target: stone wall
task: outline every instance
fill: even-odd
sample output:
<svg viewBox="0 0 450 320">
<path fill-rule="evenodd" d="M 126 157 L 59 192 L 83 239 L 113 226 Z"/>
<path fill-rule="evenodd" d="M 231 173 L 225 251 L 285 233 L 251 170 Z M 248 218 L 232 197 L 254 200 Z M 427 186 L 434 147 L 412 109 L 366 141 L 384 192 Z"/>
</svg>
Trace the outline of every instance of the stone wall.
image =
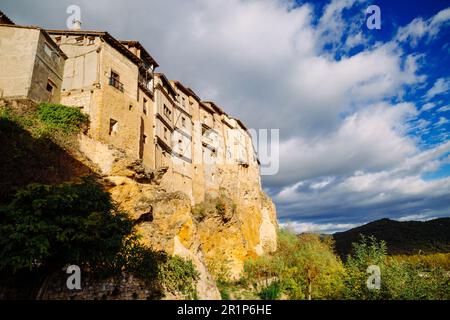
<svg viewBox="0 0 450 320">
<path fill-rule="evenodd" d="M 70 275 L 65 273 L 65 269 L 61 271 L 50 276 L 46 283 L 38 294 L 38 299 L 45 300 L 146 300 L 163 299 L 165 296 L 162 288 L 155 282 L 145 282 L 131 275 L 122 275 L 116 278 L 100 279 L 93 277 L 90 273 L 81 272 L 81 290 L 74 289 L 72 290 L 68 289 L 66 282 Z"/>
<path fill-rule="evenodd" d="M 58 48 L 43 31 L 38 28 L 32 27 L 23 27 L 12 25 L 1 25 L 0 30 L 0 97 L 30 99 L 36 102 L 59 102 L 65 58 L 58 52 Z M 47 92 L 47 86 L 50 80 L 53 87 L 53 93 Z"/>
</svg>

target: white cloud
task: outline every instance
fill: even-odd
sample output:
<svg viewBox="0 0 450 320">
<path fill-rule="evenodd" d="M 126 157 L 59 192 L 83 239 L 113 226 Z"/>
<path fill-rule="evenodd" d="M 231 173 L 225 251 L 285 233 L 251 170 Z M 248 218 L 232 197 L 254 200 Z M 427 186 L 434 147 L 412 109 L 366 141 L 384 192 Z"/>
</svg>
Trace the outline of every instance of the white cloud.
<svg viewBox="0 0 450 320">
<path fill-rule="evenodd" d="M 436 96 L 447 92 L 450 91 L 450 79 L 440 78 L 434 83 L 434 84 L 427 92 L 425 96 L 428 100 Z"/>
<path fill-rule="evenodd" d="M 435 124 L 437 127 L 442 126 L 450 122 L 449 121 L 448 119 L 444 117 L 440 117 L 437 123 Z"/>
<path fill-rule="evenodd" d="M 425 103 L 427 104 L 423 105 L 421 111 L 425 111 L 430 110 L 436 107 L 437 106 L 433 103 Z"/>
<path fill-rule="evenodd" d="M 407 26 L 399 28 L 396 38 L 399 42 L 404 42 L 408 41 L 412 46 L 416 46 L 419 40 L 424 38 L 429 41 L 435 38 L 439 33 L 443 27 L 449 23 L 450 19 L 450 7 L 441 11 L 431 18 L 427 20 L 419 17 L 415 19 L 410 23 Z"/>
<path fill-rule="evenodd" d="M 322 178 L 316 178 L 304 179 L 292 185 L 282 189 L 274 198 L 286 214 L 281 218 L 298 220 L 309 219 L 320 213 L 330 220 L 351 221 L 353 217 L 361 215 L 365 217 L 371 216 L 371 220 L 385 217 L 388 215 L 401 217 L 423 211 L 427 211 L 425 217 L 448 215 L 448 199 L 450 195 L 450 177 L 443 177 L 430 180 L 424 179 L 423 175 L 437 170 L 449 161 L 447 155 L 450 151 L 450 141 L 442 145 L 421 152 L 416 149 L 415 154 L 405 157 L 397 164 L 389 169 L 371 171 L 363 170 L 337 175 L 333 179 L 327 178 L 330 183 L 324 188 L 314 188 L 318 183 L 323 182 Z"/>
<path fill-rule="evenodd" d="M 443 112 L 450 111 L 450 105 L 446 105 L 448 106 L 441 107 L 436 111 L 440 112 Z"/>
<path fill-rule="evenodd" d="M 437 218 L 424 214 L 417 214 L 415 215 L 409 215 L 398 218 L 397 221 L 427 221 Z"/>
<path fill-rule="evenodd" d="M 296 137 L 281 143 L 280 148 L 281 165 L 279 174 L 272 177 L 267 177 L 267 180 L 275 184 L 293 183 L 302 179 L 307 179 L 315 177 L 349 174 L 358 170 L 369 171 L 374 171 L 397 166 L 401 164 L 405 158 L 413 154 L 417 151 L 414 140 L 404 135 L 410 129 L 406 120 L 416 115 L 417 111 L 412 104 L 400 104 L 392 106 L 387 104 L 377 104 L 365 108 L 346 117 L 336 131 L 311 139 Z"/>
<path fill-rule="evenodd" d="M 305 233 L 329 234 L 345 231 L 359 226 L 362 224 L 351 224 L 343 223 L 345 224 L 323 223 L 316 223 L 288 222 L 283 224 L 282 222 L 281 227 L 285 228 L 298 234 Z"/>
</svg>

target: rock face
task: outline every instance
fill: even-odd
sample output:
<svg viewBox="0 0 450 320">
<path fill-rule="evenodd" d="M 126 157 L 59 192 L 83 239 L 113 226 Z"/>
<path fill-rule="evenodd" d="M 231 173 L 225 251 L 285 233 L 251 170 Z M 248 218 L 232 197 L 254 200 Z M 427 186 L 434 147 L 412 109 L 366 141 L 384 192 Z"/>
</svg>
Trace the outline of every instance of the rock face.
<svg viewBox="0 0 450 320">
<path fill-rule="evenodd" d="M 181 192 L 168 192 L 159 184 L 165 172 L 165 167 L 154 172 L 146 170 L 139 161 L 128 158 L 123 154 L 95 146 L 95 150 L 102 150 L 101 156 L 96 152 L 96 159 L 91 159 L 98 167 L 103 168 L 104 184 L 119 208 L 130 213 L 136 224 L 136 230 L 141 236 L 142 242 L 156 250 L 163 250 L 172 255 L 176 255 L 192 260 L 201 276 L 197 286 L 199 299 L 221 299 L 215 280 L 220 278 L 238 279 L 242 272 L 245 260 L 276 250 L 276 233 L 278 228 L 274 203 L 257 187 L 258 183 L 252 183 L 240 188 L 241 192 L 235 192 L 233 182 L 223 184 L 218 193 L 207 195 L 202 203 L 194 205 L 188 195 Z M 101 158 L 101 163 L 96 162 Z"/>
</svg>

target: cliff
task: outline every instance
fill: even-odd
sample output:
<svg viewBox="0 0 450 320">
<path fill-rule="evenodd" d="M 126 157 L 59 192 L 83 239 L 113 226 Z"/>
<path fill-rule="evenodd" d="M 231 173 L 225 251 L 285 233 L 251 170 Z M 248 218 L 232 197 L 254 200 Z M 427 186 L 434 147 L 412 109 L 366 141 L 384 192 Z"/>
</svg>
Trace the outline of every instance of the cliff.
<svg viewBox="0 0 450 320">
<path fill-rule="evenodd" d="M 238 279 L 242 271 L 245 260 L 276 250 L 276 233 L 278 227 L 274 203 L 259 188 L 253 189 L 254 183 L 240 188 L 241 192 L 226 188 L 233 185 L 236 181 L 223 179 L 219 194 L 207 195 L 203 202 L 193 205 L 191 199 L 181 191 L 167 192 L 160 184 L 168 168 L 162 168 L 156 172 L 145 168 L 140 161 L 128 157 L 121 151 L 94 140 L 85 135 L 79 135 L 79 150 L 96 168 L 102 175 L 103 183 L 121 209 L 130 213 L 138 222 L 136 228 L 143 242 L 156 250 L 162 250 L 172 255 L 177 255 L 192 260 L 201 275 L 197 288 L 200 299 L 216 299 L 221 298 L 214 281 L 219 278 Z"/>
</svg>

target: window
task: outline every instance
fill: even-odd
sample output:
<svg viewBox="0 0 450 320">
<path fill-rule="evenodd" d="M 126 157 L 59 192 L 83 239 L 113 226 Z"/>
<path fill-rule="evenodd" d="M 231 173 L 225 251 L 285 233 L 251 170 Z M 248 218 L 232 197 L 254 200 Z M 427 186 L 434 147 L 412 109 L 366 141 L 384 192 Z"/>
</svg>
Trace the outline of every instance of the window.
<svg viewBox="0 0 450 320">
<path fill-rule="evenodd" d="M 57 36 L 59 37 L 55 37 L 55 41 L 58 45 L 61 41 L 61 36 Z"/>
<path fill-rule="evenodd" d="M 45 52 L 47 56 L 52 57 L 53 50 L 52 49 L 49 44 L 45 43 L 44 46 L 44 52 Z"/>
<path fill-rule="evenodd" d="M 182 105 L 184 109 L 186 106 L 186 101 L 184 97 L 182 97 Z"/>
<path fill-rule="evenodd" d="M 168 138 L 168 132 L 167 128 L 164 128 L 164 139 L 167 140 Z"/>
<path fill-rule="evenodd" d="M 84 42 L 84 36 L 80 36 L 75 38 L 76 44 L 81 44 L 81 46 Z"/>
<path fill-rule="evenodd" d="M 120 75 L 116 72 L 112 70 L 111 69 L 110 81 L 110 85 L 123 92 L 124 92 L 123 84 L 120 81 Z"/>
<path fill-rule="evenodd" d="M 182 118 L 182 125 L 185 129 L 186 127 L 186 120 L 183 116 Z"/>
<path fill-rule="evenodd" d="M 168 117 L 169 119 L 171 115 L 171 113 L 172 113 L 168 107 L 164 104 L 164 108 L 163 109 L 164 115 Z"/>
<path fill-rule="evenodd" d="M 113 135 L 112 134 L 117 132 L 118 130 L 118 121 L 114 120 L 115 119 L 110 119 L 110 122 L 109 135 Z"/>
<path fill-rule="evenodd" d="M 88 40 L 88 45 L 92 45 L 95 44 L 95 37 L 89 37 Z"/>
<path fill-rule="evenodd" d="M 50 81 L 52 80 L 48 80 L 47 84 L 46 89 L 50 94 L 53 94 L 53 92 L 55 85 Z"/>
<path fill-rule="evenodd" d="M 111 78 L 116 79 L 114 80 L 120 81 L 120 75 L 114 71 L 112 69 L 111 71 Z"/>
<path fill-rule="evenodd" d="M 147 137 L 144 133 L 143 138 L 143 143 L 146 144 L 147 144 Z"/>
<path fill-rule="evenodd" d="M 147 99 L 143 98 L 143 112 L 146 116 L 147 114 Z"/>
<path fill-rule="evenodd" d="M 131 111 L 133 107 L 130 103 L 129 107 L 129 111 Z"/>
</svg>

